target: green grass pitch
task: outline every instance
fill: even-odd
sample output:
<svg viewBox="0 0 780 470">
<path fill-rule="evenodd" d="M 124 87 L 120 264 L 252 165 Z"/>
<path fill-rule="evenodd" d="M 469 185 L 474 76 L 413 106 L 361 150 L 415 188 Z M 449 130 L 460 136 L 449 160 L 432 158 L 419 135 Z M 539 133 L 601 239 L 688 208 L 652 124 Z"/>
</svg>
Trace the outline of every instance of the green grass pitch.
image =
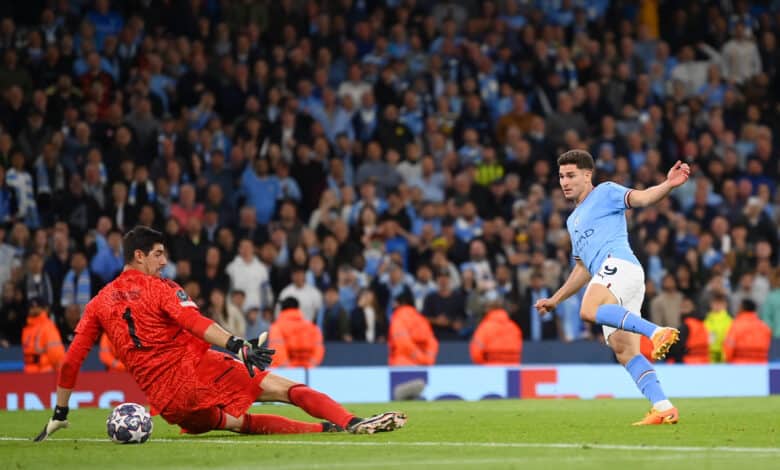
<svg viewBox="0 0 780 470">
<path fill-rule="evenodd" d="M 389 409 L 405 410 L 410 417 L 406 427 L 396 432 L 373 435 L 327 434 L 280 436 L 244 436 L 220 431 L 197 436 L 179 435 L 177 427 L 168 425 L 157 417 L 151 441 L 142 445 L 115 445 L 105 435 L 106 410 L 87 409 L 75 410 L 70 414 L 71 427 L 54 435 L 51 441 L 36 444 L 30 441 L 48 419 L 49 412 L 0 412 L 0 467 L 7 469 L 42 469 L 125 468 L 138 469 L 239 468 L 283 470 L 294 469 L 468 468 L 565 469 L 725 469 L 752 470 L 780 468 L 780 396 L 761 398 L 675 400 L 682 416 L 679 425 L 636 428 L 629 424 L 641 417 L 648 407 L 640 400 L 504 400 L 473 402 L 411 402 L 349 406 L 352 411 L 365 415 Z M 299 410 L 290 406 L 266 405 L 254 408 L 253 412 L 273 413 L 301 419 L 309 419 Z"/>
</svg>

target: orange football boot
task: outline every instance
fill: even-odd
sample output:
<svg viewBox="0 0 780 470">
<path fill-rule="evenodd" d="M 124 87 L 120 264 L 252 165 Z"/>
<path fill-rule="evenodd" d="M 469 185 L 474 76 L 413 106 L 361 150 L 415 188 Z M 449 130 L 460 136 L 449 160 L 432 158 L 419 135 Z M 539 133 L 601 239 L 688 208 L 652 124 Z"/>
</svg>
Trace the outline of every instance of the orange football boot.
<svg viewBox="0 0 780 470">
<path fill-rule="evenodd" d="M 679 414 L 677 408 L 674 407 L 665 411 L 658 411 L 652 408 L 643 419 L 637 422 L 633 423 L 633 426 L 655 425 L 666 424 L 677 424 L 679 419 Z"/>
<path fill-rule="evenodd" d="M 667 327 L 663 327 L 658 329 L 653 335 L 651 339 L 652 343 L 653 343 L 652 358 L 657 361 L 663 359 L 668 352 L 671 346 L 679 340 L 679 330 Z"/>
</svg>

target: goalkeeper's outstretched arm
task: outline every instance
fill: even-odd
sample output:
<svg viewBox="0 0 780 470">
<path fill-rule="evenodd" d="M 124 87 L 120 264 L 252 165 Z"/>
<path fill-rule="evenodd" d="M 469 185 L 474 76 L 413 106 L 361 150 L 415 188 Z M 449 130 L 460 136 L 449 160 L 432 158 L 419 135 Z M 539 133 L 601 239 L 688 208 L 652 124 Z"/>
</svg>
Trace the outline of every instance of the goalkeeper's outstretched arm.
<svg viewBox="0 0 780 470">
<path fill-rule="evenodd" d="M 93 312 L 93 305 L 91 301 L 86 307 L 77 328 L 74 340 L 66 353 L 65 358 L 58 374 L 57 393 L 56 405 L 52 416 L 39 434 L 34 438 L 34 442 L 41 442 L 58 430 L 68 427 L 67 417 L 69 412 L 68 403 L 81 366 L 91 349 L 101 335 L 102 330 Z"/>
<path fill-rule="evenodd" d="M 254 377 L 254 366 L 264 371 L 270 364 L 275 351 L 262 347 L 262 342 L 258 340 L 249 341 L 232 335 L 217 323 L 201 314 L 194 303 L 188 300 L 183 302 L 175 295 L 170 295 L 165 298 L 164 310 L 185 329 L 197 337 L 213 345 L 227 350 L 237 355 L 240 360 L 244 362 L 250 376 Z M 265 338 L 261 335 L 264 343 Z"/>
</svg>

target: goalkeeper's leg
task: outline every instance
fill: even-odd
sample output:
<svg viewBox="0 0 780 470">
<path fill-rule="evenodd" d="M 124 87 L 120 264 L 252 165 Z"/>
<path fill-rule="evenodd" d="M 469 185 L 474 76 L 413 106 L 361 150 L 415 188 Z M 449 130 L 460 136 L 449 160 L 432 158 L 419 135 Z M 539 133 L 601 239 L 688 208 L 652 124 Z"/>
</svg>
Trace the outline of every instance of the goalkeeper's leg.
<svg viewBox="0 0 780 470">
<path fill-rule="evenodd" d="M 199 434 L 215 430 L 227 430 L 244 434 L 293 434 L 325 432 L 335 430 L 333 425 L 329 423 L 314 423 L 298 421 L 275 415 L 259 414 L 251 414 L 247 413 L 239 417 L 231 416 L 219 407 L 204 409 L 189 414 L 178 423 L 184 433 Z"/>
<path fill-rule="evenodd" d="M 314 417 L 327 420 L 324 431 L 329 431 L 328 427 L 330 422 L 336 426 L 334 430 L 344 429 L 357 434 L 372 434 L 376 432 L 392 431 L 403 427 L 407 419 L 405 414 L 397 412 L 388 412 L 363 419 L 349 412 L 341 405 L 325 394 L 312 389 L 305 385 L 296 383 L 285 378 L 269 373 L 263 380 L 261 384 L 262 391 L 258 399 L 262 401 L 276 401 L 287 402 L 299 407 Z"/>
<path fill-rule="evenodd" d="M 258 401 L 273 401 L 290 403 L 300 408 L 313 417 L 326 420 L 346 429 L 355 420 L 360 421 L 354 414 L 350 413 L 341 405 L 325 394 L 312 389 L 306 385 L 297 383 L 288 379 L 271 373 L 264 378 L 261 384 L 261 391 Z"/>
<path fill-rule="evenodd" d="M 240 427 L 238 431 L 243 434 L 288 434 L 311 433 L 317 433 L 325 431 L 323 423 L 310 423 L 289 419 L 281 416 L 262 414 L 247 414 L 242 417 Z"/>
</svg>

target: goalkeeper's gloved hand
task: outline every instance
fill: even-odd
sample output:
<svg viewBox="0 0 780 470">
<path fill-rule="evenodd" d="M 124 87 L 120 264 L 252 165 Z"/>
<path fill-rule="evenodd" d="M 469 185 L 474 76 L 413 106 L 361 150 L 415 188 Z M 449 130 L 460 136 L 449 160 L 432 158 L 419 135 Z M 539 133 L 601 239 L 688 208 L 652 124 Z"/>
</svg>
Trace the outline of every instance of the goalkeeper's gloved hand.
<svg viewBox="0 0 780 470">
<path fill-rule="evenodd" d="M 250 377 L 254 377 L 255 372 L 253 366 L 259 368 L 261 371 L 266 369 L 271 364 L 273 355 L 275 350 L 262 347 L 268 332 L 260 333 L 259 339 L 248 341 L 242 338 L 232 336 L 228 341 L 225 348 L 236 354 L 240 360 L 244 363 L 247 368 Z"/>
<path fill-rule="evenodd" d="M 52 417 L 38 436 L 33 440 L 36 442 L 40 442 L 46 439 L 55 432 L 60 429 L 66 428 L 70 425 L 66 418 L 69 411 L 69 407 L 64 407 L 56 406 Z"/>
</svg>

